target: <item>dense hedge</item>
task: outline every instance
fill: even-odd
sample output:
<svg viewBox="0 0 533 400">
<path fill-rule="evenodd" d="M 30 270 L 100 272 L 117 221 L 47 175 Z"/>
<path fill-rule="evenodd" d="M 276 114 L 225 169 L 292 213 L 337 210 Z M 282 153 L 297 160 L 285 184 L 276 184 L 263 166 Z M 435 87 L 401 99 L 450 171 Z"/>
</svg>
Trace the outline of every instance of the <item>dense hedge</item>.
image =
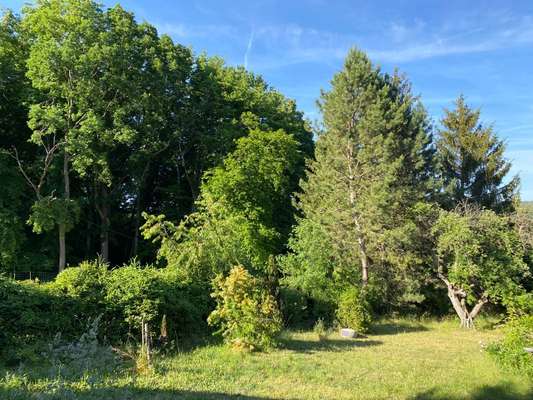
<svg viewBox="0 0 533 400">
<path fill-rule="evenodd" d="M 69 268 L 60 274 L 54 282 L 43 284 L 31 282 L 17 282 L 0 276 L 0 345 L 4 352 L 13 353 L 17 347 L 48 339 L 60 332 L 64 338 L 73 338 L 81 334 L 86 328 L 88 322 L 101 315 L 101 325 L 99 331 L 103 338 L 111 342 L 120 342 L 139 335 L 141 320 L 149 321 L 156 337 L 163 315 L 166 315 L 167 329 L 170 338 L 189 334 L 195 329 L 205 327 L 205 321 L 213 305 L 206 288 L 185 284 L 171 270 L 142 267 L 135 263 L 113 270 L 108 270 L 107 265 L 86 262 L 75 268 Z"/>
<path fill-rule="evenodd" d="M 78 302 L 70 297 L 62 297 L 50 287 L 32 282 L 17 282 L 0 276 L 0 346 L 3 351 L 10 352 L 22 344 L 32 342 L 39 338 L 51 336 L 60 331 L 67 335 L 71 335 L 79 330 L 78 321 L 72 317 L 71 310 L 77 310 L 79 306 Z"/>
</svg>

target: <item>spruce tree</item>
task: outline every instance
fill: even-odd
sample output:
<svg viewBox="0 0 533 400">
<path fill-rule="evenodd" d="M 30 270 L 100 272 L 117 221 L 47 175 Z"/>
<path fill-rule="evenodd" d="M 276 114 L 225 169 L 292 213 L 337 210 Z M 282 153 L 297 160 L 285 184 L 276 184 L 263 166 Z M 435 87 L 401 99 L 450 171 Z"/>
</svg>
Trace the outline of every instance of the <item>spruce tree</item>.
<svg viewBox="0 0 533 400">
<path fill-rule="evenodd" d="M 390 265 L 402 266 L 413 265 L 412 240 L 416 227 L 413 221 L 417 204 L 429 194 L 432 155 L 430 127 L 423 109 L 413 95 L 405 78 L 396 73 L 392 75 L 382 73 L 361 51 L 351 50 L 346 59 L 343 70 L 334 76 L 330 91 L 322 93 L 319 105 L 323 114 L 324 130 L 317 140 L 315 160 L 310 163 L 307 180 L 302 183 L 303 193 L 299 196 L 298 205 L 302 216 L 289 244 L 293 252 L 283 260 L 288 283 L 307 290 L 318 285 L 317 293 L 334 283 L 366 286 L 373 269 L 387 270 Z"/>
<path fill-rule="evenodd" d="M 441 121 L 442 127 L 439 131 L 439 137 L 437 143 L 437 150 L 438 172 L 442 183 L 441 202 L 444 207 L 450 209 L 463 202 L 472 203 L 499 212 L 511 210 L 516 195 L 519 182 L 518 176 L 513 177 L 506 184 L 504 181 L 511 167 L 511 163 L 504 158 L 505 146 L 504 142 L 498 139 L 491 126 L 484 126 L 480 121 L 480 110 L 469 107 L 466 103 L 464 97 L 460 96 L 455 103 L 455 110 L 445 110 L 445 116 Z"/>
</svg>

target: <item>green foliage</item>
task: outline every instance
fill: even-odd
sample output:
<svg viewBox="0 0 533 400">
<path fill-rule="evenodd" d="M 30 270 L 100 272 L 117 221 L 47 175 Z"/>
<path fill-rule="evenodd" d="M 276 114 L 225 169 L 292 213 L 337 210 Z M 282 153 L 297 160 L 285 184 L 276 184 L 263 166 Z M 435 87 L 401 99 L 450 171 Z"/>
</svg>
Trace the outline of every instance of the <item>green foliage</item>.
<svg viewBox="0 0 533 400">
<path fill-rule="evenodd" d="M 208 320 L 209 324 L 219 326 L 217 333 L 221 334 L 226 342 L 230 344 L 235 348 L 252 350 L 257 349 L 266 349 L 275 345 L 275 339 L 282 327 L 281 317 L 275 299 L 262 286 L 259 280 L 255 278 L 242 266 L 237 266 L 232 268 L 227 278 L 220 275 L 215 279 L 214 284 L 215 289 L 212 295 L 217 300 L 217 307 L 209 316 Z"/>
<path fill-rule="evenodd" d="M 0 333 L 0 347 L 6 358 L 15 362 L 19 361 L 21 356 L 19 352 L 27 345 L 46 338 L 50 338 L 58 332 L 62 332 L 65 337 L 69 337 L 77 332 L 80 327 L 79 322 L 75 316 L 80 314 L 77 302 L 67 297 L 59 295 L 45 285 L 32 282 L 17 282 L 0 276 L 0 324 L 1 328 Z"/>
<path fill-rule="evenodd" d="M 44 255 L 47 263 L 59 254 L 62 261 L 67 253 L 70 265 L 97 254 L 116 266 L 138 255 L 143 262 L 154 262 L 156 248 L 138 236 L 142 210 L 165 215 L 178 224 L 192 211 L 200 208 L 196 205 L 205 173 L 215 168 L 223 169 L 223 160 L 239 146 L 244 151 L 255 146 L 256 135 L 249 135 L 250 131 L 270 131 L 272 139 L 283 130 L 296 144 L 297 148 L 280 178 L 283 188 L 272 204 L 276 218 L 268 217 L 273 211 L 267 207 L 257 213 L 262 218 L 271 218 L 275 226 L 259 226 L 254 222 L 240 231 L 252 248 L 259 239 L 265 245 L 282 248 L 293 219 L 293 211 L 289 196 L 297 187 L 304 170 L 305 158 L 313 155 L 312 134 L 296 104 L 268 85 L 262 78 L 239 67 L 228 66 L 219 58 L 202 55 L 194 57 L 191 49 L 176 43 L 167 35 L 159 35 L 154 26 L 136 21 L 135 16 L 119 6 L 107 8 L 91 0 L 42 0 L 23 7 L 20 18 L 10 11 L 3 13 L 0 23 L 0 151 L 18 159 L 1 161 L 1 186 L 21 197 L 4 202 L 7 193 L 0 193 L 0 236 L 3 268 L 7 268 L 18 252 L 18 259 L 25 258 L 24 268 L 42 269 L 43 261 L 26 267 L 34 258 L 19 255 L 26 239 L 30 248 Z M 236 186 L 255 166 L 251 155 L 249 163 L 232 177 Z M 275 170 L 283 163 L 267 158 L 257 168 Z M 22 226 L 29 216 L 33 230 L 42 236 L 37 238 Z M 271 142 L 274 153 L 283 142 Z M 228 230 L 243 223 L 229 221 Z M 60 247 L 57 243 L 56 224 L 60 229 Z M 261 152 L 255 152 L 255 160 L 263 160 Z M 30 191 L 37 201 L 32 208 Z M 249 203 L 247 213 L 257 212 Z M 248 137 L 248 143 L 238 144 L 239 140 Z M 256 198 L 265 192 L 257 190 Z M 217 171 L 218 177 L 228 173 Z"/>
<path fill-rule="evenodd" d="M 28 46 L 27 39 L 21 32 L 21 19 L 11 11 L 2 9 L 2 15 L 0 15 L 0 91 L 1 95 L 0 100 L 0 148 L 6 149 L 10 146 L 19 145 L 23 143 L 28 132 L 27 123 L 27 110 L 25 102 L 30 94 L 29 85 L 26 75 L 26 63 Z"/>
<path fill-rule="evenodd" d="M 278 258 L 284 273 L 282 283 L 290 287 L 301 291 L 309 296 L 326 300 L 334 298 L 339 291 L 339 282 L 345 279 L 351 281 L 357 279 L 357 274 L 353 271 L 344 269 L 332 256 L 333 245 L 324 227 L 310 219 L 301 219 L 295 227 L 293 234 L 290 238 L 288 244 L 292 252 Z"/>
<path fill-rule="evenodd" d="M 452 284 L 466 293 L 466 301 L 470 304 L 474 304 L 479 298 L 484 297 L 493 301 L 503 301 L 520 293 L 520 279 L 528 273 L 527 268 L 522 259 L 523 255 L 522 248 L 516 231 L 511 228 L 508 217 L 498 216 L 494 211 L 477 209 L 465 206 L 452 212 L 442 211 L 434 227 L 433 231 L 437 239 L 437 251 L 443 263 L 447 268 L 444 273 Z"/>
<path fill-rule="evenodd" d="M 106 301 L 105 297 L 109 274 L 108 267 L 105 263 L 85 261 L 76 267 L 66 269 L 57 276 L 55 280 L 47 285 L 52 291 L 60 296 L 64 296 L 75 300 L 78 305 L 77 310 L 72 310 L 71 317 L 81 319 L 95 318 L 106 314 Z"/>
<path fill-rule="evenodd" d="M 522 316 L 533 315 L 533 292 L 523 293 L 519 295 L 515 294 L 512 296 L 508 296 L 504 301 L 508 314 L 513 318 L 521 317 Z"/>
<path fill-rule="evenodd" d="M 7 269 L 16 262 L 16 256 L 23 240 L 23 232 L 20 220 L 16 214 L 6 210 L 0 209 L 0 267 Z"/>
<path fill-rule="evenodd" d="M 169 332 L 172 337 L 191 331 L 201 326 L 211 306 L 209 299 L 204 288 L 184 284 L 176 273 L 168 270 L 157 269 L 150 266 L 142 267 L 135 261 L 127 265 L 113 270 L 108 274 L 105 291 L 105 297 L 106 309 L 109 314 L 110 332 L 107 334 L 122 337 L 129 331 L 140 332 L 141 321 L 150 322 L 150 326 L 154 330 L 159 326 L 165 314 L 169 327 Z"/>
<path fill-rule="evenodd" d="M 422 206 L 432 189 L 431 162 L 432 155 L 430 126 L 425 111 L 410 91 L 410 84 L 399 74 L 389 75 L 382 72 L 361 51 L 351 50 L 346 58 L 343 69 L 333 77 L 331 90 L 322 93 L 320 104 L 324 119 L 325 130 L 317 139 L 315 159 L 309 162 L 307 180 L 302 183 L 303 193 L 299 194 L 297 204 L 301 216 L 289 242 L 291 253 L 279 261 L 286 275 L 283 282 L 314 296 L 322 295 L 327 298 L 336 298 L 344 284 L 369 284 L 368 275 L 376 275 L 378 281 L 386 284 L 384 301 L 395 305 L 400 303 L 400 294 L 408 292 L 414 294 L 403 301 L 412 303 L 419 291 L 419 278 L 427 267 L 427 250 L 420 239 L 423 234 L 419 222 Z"/>
<path fill-rule="evenodd" d="M 40 199 L 33 204 L 31 208 L 31 213 L 27 222 L 32 228 L 35 233 L 40 233 L 50 231 L 56 226 L 61 224 L 65 226 L 67 232 L 73 228 L 79 217 L 80 209 L 78 205 L 74 200 L 54 197 L 55 196 L 47 196 Z"/>
<path fill-rule="evenodd" d="M 354 329 L 357 333 L 363 333 L 367 332 L 372 321 L 372 313 L 364 291 L 354 287 L 350 287 L 343 292 L 340 296 L 336 313 L 339 322 L 342 327 Z"/>
<path fill-rule="evenodd" d="M 443 188 L 441 201 L 444 206 L 450 209 L 462 202 L 467 201 L 499 212 L 512 210 L 519 184 L 519 179 L 517 175 L 504 184 L 512 164 L 504 158 L 505 148 L 505 143 L 496 136 L 491 126 L 485 127 L 479 122 L 480 111 L 469 107 L 465 102 L 464 96 L 460 96 L 455 102 L 456 108 L 452 110 L 445 110 L 445 115 L 441 122 L 443 128 L 439 132 L 436 157 L 438 166 L 438 172 Z"/>
<path fill-rule="evenodd" d="M 0 343 L 4 349 L 12 353 L 9 357 L 17 360 L 16 347 L 50 339 L 59 332 L 62 339 L 68 341 L 77 337 L 83 333 L 89 320 L 99 319 L 100 335 L 113 342 L 122 342 L 129 338 L 128 333 L 137 334 L 140 330 L 140 320 L 150 321 L 154 334 L 165 314 L 168 322 L 168 333 L 171 338 L 189 333 L 203 326 L 206 318 L 212 306 L 206 288 L 184 284 L 175 273 L 168 270 L 159 270 L 152 267 L 144 268 L 134 262 L 129 265 L 109 271 L 106 264 L 95 262 L 84 262 L 80 266 L 66 269 L 52 283 L 42 284 L 27 282 L 17 282 L 0 276 L 0 323 L 3 328 L 0 333 Z"/>
<path fill-rule="evenodd" d="M 139 265 L 132 264 L 115 270 L 111 274 L 107 286 L 106 301 L 114 308 L 116 313 L 122 314 L 122 318 L 132 327 L 139 329 L 142 321 L 150 322 L 156 318 L 161 304 L 161 295 L 158 277 L 158 272 L 156 269 L 149 267 L 141 269 Z"/>
<path fill-rule="evenodd" d="M 21 200 L 23 188 L 22 183 L 4 154 L 0 153 L 0 179 L 2 190 L 0 193 L 0 270 L 3 268 L 7 269 L 16 262 L 16 257 L 20 250 L 24 241 L 24 237 L 23 224 L 19 214 Z"/>
<path fill-rule="evenodd" d="M 489 353 L 495 357 L 501 365 L 507 368 L 516 370 L 533 378 L 533 356 L 525 351 L 525 348 L 533 348 L 533 315 L 529 314 L 521 317 L 511 319 L 505 326 L 505 336 L 501 341 L 491 344 L 488 348 Z"/>
<path fill-rule="evenodd" d="M 328 297 L 323 294 L 317 297 L 305 293 L 292 287 L 283 286 L 279 288 L 280 306 L 285 326 L 299 329 L 312 327 L 314 322 L 321 318 L 328 324 L 333 324 L 336 305 L 336 300 L 338 296 Z"/>
<path fill-rule="evenodd" d="M 289 135 L 280 130 L 272 132 L 252 130 L 248 136 L 238 140 L 234 151 L 227 156 L 222 166 L 214 168 L 205 177 L 200 197 L 197 203 L 198 211 L 191 214 L 178 226 L 165 221 L 164 217 L 147 217 L 147 223 L 142 227 L 144 237 L 162 241 L 159 256 L 165 258 L 168 265 L 194 281 L 207 282 L 219 273 L 226 273 L 232 265 L 239 263 L 256 272 L 264 271 L 270 255 L 282 252 L 283 234 L 290 220 L 290 197 L 292 188 L 288 179 L 298 158 L 298 143 Z"/>
</svg>

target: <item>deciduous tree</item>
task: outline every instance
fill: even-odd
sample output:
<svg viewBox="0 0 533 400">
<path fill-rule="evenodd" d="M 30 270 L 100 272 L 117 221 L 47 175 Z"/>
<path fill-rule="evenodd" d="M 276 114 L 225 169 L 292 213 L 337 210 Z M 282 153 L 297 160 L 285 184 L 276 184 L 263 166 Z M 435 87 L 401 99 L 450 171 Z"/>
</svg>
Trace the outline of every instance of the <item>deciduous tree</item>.
<svg viewBox="0 0 533 400">
<path fill-rule="evenodd" d="M 466 204 L 462 204 L 453 211 L 442 211 L 433 229 L 436 240 L 437 251 L 435 260 L 439 278 L 445 283 L 450 301 L 461 321 L 461 327 L 473 328 L 474 320 L 487 302 L 505 302 L 521 292 L 520 281 L 527 272 L 527 267 L 523 261 L 523 251 L 517 232 L 511 228 L 509 218 L 504 216 L 498 216 L 495 212 Z"/>
</svg>

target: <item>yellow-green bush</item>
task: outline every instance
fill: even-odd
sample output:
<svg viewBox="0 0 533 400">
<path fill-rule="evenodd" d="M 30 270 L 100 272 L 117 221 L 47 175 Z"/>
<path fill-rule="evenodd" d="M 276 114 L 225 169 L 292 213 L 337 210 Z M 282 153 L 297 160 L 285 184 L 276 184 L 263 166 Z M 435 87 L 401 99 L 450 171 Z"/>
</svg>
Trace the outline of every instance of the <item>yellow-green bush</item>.
<svg viewBox="0 0 533 400">
<path fill-rule="evenodd" d="M 282 326 L 281 316 L 275 299 L 261 284 L 259 280 L 255 278 L 242 266 L 234 266 L 226 278 L 220 275 L 215 279 L 214 285 L 215 289 L 212 295 L 217 300 L 217 307 L 210 315 L 208 319 L 209 324 L 220 326 L 218 332 L 223 336 L 225 341 L 236 348 L 251 350 L 268 348 L 275 345 L 275 339 L 281 330 Z"/>
<path fill-rule="evenodd" d="M 364 291 L 360 291 L 357 287 L 351 287 L 343 292 L 340 297 L 336 314 L 339 322 L 342 327 L 354 329 L 356 332 L 363 333 L 367 332 L 370 326 L 372 320 L 372 316 L 369 303 L 366 299 Z"/>
</svg>

